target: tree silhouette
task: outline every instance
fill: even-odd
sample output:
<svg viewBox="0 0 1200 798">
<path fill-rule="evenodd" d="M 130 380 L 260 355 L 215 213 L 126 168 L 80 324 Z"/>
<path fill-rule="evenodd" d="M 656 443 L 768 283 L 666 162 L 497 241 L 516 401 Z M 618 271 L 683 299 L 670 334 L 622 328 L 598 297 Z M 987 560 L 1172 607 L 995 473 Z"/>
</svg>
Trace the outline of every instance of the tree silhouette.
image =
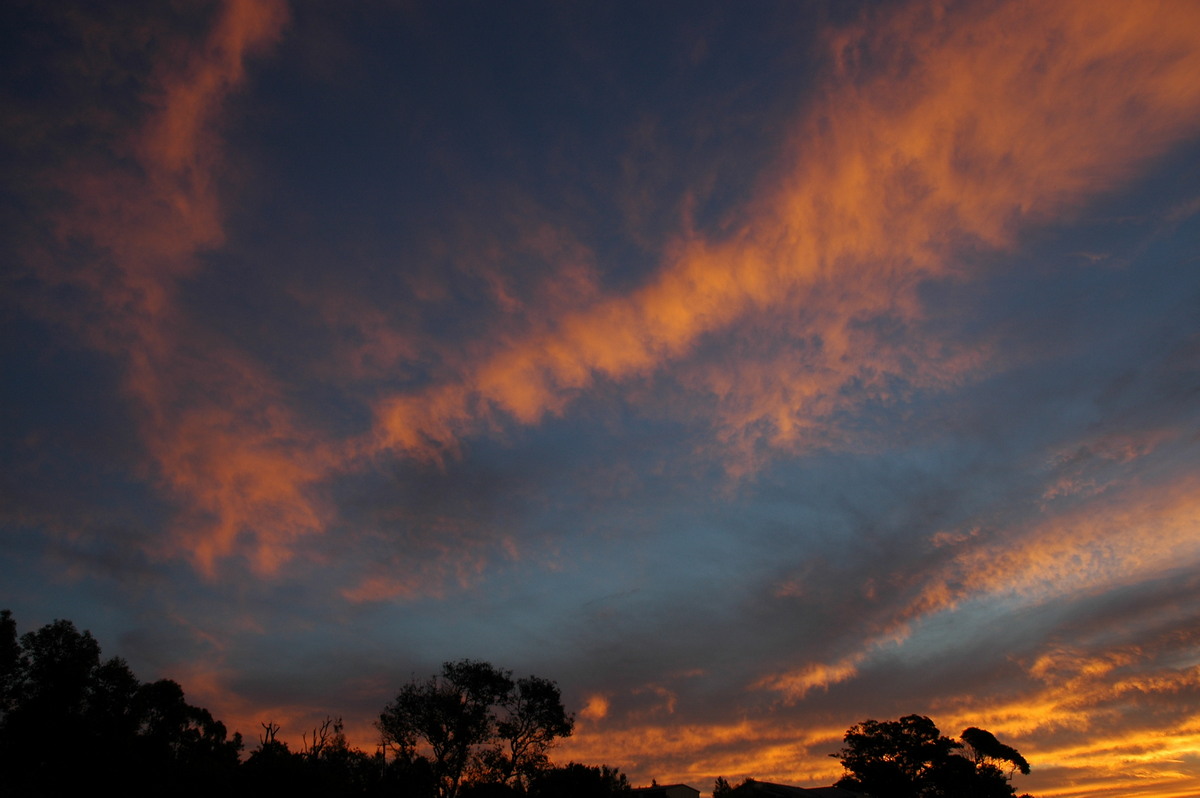
<svg viewBox="0 0 1200 798">
<path fill-rule="evenodd" d="M 990 732 L 974 727 L 969 727 L 959 736 L 970 752 L 973 759 L 977 766 L 990 763 L 1004 762 L 1010 765 L 1010 776 L 1013 771 L 1018 770 L 1024 775 L 1029 775 L 1030 767 L 1027 761 L 1013 748 L 1002 743 Z"/>
<path fill-rule="evenodd" d="M 537 774 L 531 781 L 527 793 L 530 798 L 612 798 L 625 795 L 631 791 L 626 776 L 617 769 L 605 765 L 591 766 L 572 762 L 564 766 L 550 767 Z"/>
<path fill-rule="evenodd" d="M 495 741 L 496 721 L 493 708 L 505 699 L 514 686 L 509 673 L 498 669 L 488 663 L 471 660 L 443 663 L 442 672 L 422 682 L 413 681 L 403 687 L 394 701 L 388 704 L 381 714 L 378 724 L 386 742 L 402 756 L 414 757 L 423 749 L 428 751 L 439 798 L 455 798 L 468 766 L 477 762 L 484 746 Z"/>
<path fill-rule="evenodd" d="M 925 716 L 909 715 L 894 721 L 866 720 L 848 730 L 844 738 L 845 747 L 839 752 L 843 766 L 850 774 L 838 782 L 839 786 L 858 788 L 880 798 L 918 798 L 930 771 L 944 762 L 957 743 L 941 735 L 931 720 Z"/>
<path fill-rule="evenodd" d="M 15 702 L 16 680 L 20 661 L 21 649 L 18 641 L 16 624 L 11 612 L 6 609 L 0 611 L 0 722 L 1 724 Z"/>
<path fill-rule="evenodd" d="M 455 798 L 466 780 L 471 782 L 473 794 L 483 795 L 483 785 L 497 785 L 486 792 L 498 795 L 507 793 L 502 787 L 525 792 L 536 776 L 548 766 L 547 752 L 557 740 L 572 734 L 574 720 L 563 708 L 560 690 L 553 681 L 534 676 L 513 680 L 511 672 L 480 661 L 464 660 L 443 663 L 441 673 L 423 681 L 411 681 L 383 711 L 377 724 L 386 743 L 402 762 L 415 766 L 427 756 L 440 798 Z"/>
<path fill-rule="evenodd" d="M 101 662 L 99 645 L 89 632 L 79 632 L 70 621 L 57 620 L 16 640 L 16 627 L 8 610 L 0 613 L 0 794 L 74 794 L 103 783 L 118 786 L 126 795 L 197 795 L 228 788 L 237 768 L 241 737 L 227 738 L 226 729 L 205 710 L 186 703 L 181 686 L 169 679 L 142 685 L 118 657 Z"/>
<path fill-rule="evenodd" d="M 977 798 L 1010 798 L 1014 793 L 1007 778 L 993 761 L 1007 761 L 1027 775 L 1029 765 L 1014 748 L 999 743 L 991 733 L 972 727 L 964 732 L 964 739 L 971 753 L 969 757 L 958 754 L 965 743 L 942 736 L 933 721 L 924 716 L 909 715 L 894 721 L 866 720 L 848 730 L 844 738 L 845 748 L 832 756 L 839 757 L 847 774 L 837 782 L 839 786 L 868 793 L 875 798 L 938 798 L 967 795 Z"/>
<path fill-rule="evenodd" d="M 560 738 L 570 736 L 573 730 L 574 720 L 564 709 L 559 688 L 553 681 L 533 676 L 518 680 L 499 701 L 496 728 L 497 741 L 493 749 L 485 754 L 485 763 L 494 775 L 493 779 L 503 784 L 514 782 L 524 785 L 537 772 L 546 766 L 548 749 Z"/>
<path fill-rule="evenodd" d="M 80 751 L 84 767 L 94 768 L 101 757 L 97 746 L 112 747 L 116 742 L 106 738 L 89 722 L 101 714 L 94 698 L 103 699 L 105 694 L 91 695 L 92 677 L 100 667 L 99 646 L 89 633 L 79 633 L 70 622 L 60 620 L 20 637 L 16 658 L 9 663 L 2 691 L 6 698 L 6 708 L 0 730 L 0 766 L 7 794 L 64 788 L 75 785 L 78 771 L 65 771 L 60 764 L 65 749 Z M 6 626 L 15 634 L 15 624 L 8 626 L 12 615 L 5 613 Z M 107 670 L 110 678 L 120 665 L 114 664 Z"/>
</svg>

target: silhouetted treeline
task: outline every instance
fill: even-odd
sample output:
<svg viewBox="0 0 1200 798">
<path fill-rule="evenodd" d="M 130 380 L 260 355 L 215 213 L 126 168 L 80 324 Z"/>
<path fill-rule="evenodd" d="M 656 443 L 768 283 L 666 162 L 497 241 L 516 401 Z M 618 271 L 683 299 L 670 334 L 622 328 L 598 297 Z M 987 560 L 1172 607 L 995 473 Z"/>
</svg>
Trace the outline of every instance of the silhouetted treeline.
<svg viewBox="0 0 1200 798">
<path fill-rule="evenodd" d="M 232 734 L 205 709 L 186 703 L 182 687 L 171 679 L 142 684 L 120 658 L 103 660 L 96 639 L 62 619 L 19 637 L 10 611 L 0 611 L 0 796 L 76 796 L 108 788 L 123 796 L 317 796 L 335 798 L 384 795 L 407 798 L 609 798 L 629 791 L 628 779 L 616 769 L 572 763 L 556 767 L 547 757 L 554 742 L 571 734 L 575 720 L 563 707 L 556 683 L 537 677 L 514 679 L 511 672 L 474 659 L 444 663 L 441 673 L 404 685 L 378 716 L 382 746 L 371 755 L 348 745 L 340 719 L 331 718 L 303 735 L 298 751 L 277 739 L 279 725 L 264 721 L 256 747 L 246 754 L 241 734 Z M 852 794 L 886 798 L 1013 798 L 1012 775 L 1030 772 L 1025 758 L 988 732 L 971 726 L 957 740 L 944 737 L 929 718 L 912 714 L 895 721 L 866 720 L 848 730 L 838 756 L 846 772 L 837 786 Z M 735 787 L 718 777 L 713 796 L 789 795 L 797 789 L 747 779 Z"/>
<path fill-rule="evenodd" d="M 238 735 L 228 736 L 225 726 L 203 709 L 185 703 L 183 689 L 171 680 L 141 684 L 121 659 L 101 660 L 99 643 L 87 632 L 80 633 L 70 621 L 60 620 L 17 638 L 16 625 L 9 611 L 0 611 L 0 795 L 56 795 L 83 794 L 100 785 L 113 785 L 122 793 L 134 795 L 206 795 L 231 790 L 237 771 L 242 741 Z"/>
<path fill-rule="evenodd" d="M 304 736 L 298 751 L 276 738 L 280 726 L 265 721 L 256 747 L 246 754 L 241 734 L 232 734 L 206 710 L 186 703 L 182 687 L 171 679 L 142 684 L 120 658 L 102 659 L 99 644 L 88 631 L 79 632 L 70 621 L 60 620 L 18 637 L 15 620 L 8 610 L 0 611 L 0 795 L 75 796 L 109 788 L 124 796 L 347 796 L 402 796 L 406 798 L 605 798 L 630 790 L 625 775 L 605 766 L 553 765 L 546 755 L 553 742 L 572 733 L 573 719 L 563 708 L 556 684 L 536 677 L 513 679 L 511 672 L 470 660 L 445 664 L 441 674 L 406 685 L 381 714 L 378 724 L 386 747 L 370 754 L 348 745 L 339 720 L 331 718 Z"/>
</svg>

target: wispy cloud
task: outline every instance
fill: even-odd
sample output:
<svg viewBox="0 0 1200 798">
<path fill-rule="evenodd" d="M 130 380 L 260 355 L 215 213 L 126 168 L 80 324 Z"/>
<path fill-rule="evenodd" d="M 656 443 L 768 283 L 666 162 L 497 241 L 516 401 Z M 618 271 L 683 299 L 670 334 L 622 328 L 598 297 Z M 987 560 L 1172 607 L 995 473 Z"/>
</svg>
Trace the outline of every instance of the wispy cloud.
<svg viewBox="0 0 1200 798">
<path fill-rule="evenodd" d="M 682 365 L 688 385 L 712 396 L 712 412 L 724 437 L 752 451 L 757 444 L 803 448 L 838 440 L 837 413 L 954 383 L 985 365 L 988 353 L 961 351 L 952 341 L 932 338 L 921 329 L 928 312 L 917 292 L 925 279 L 970 277 L 972 251 L 1014 248 L 1017 234 L 1028 226 L 1076 212 L 1097 194 L 1116 187 L 1147 161 L 1195 130 L 1200 114 L 1196 53 L 1188 34 L 1195 11 L 1183 3 L 1153 8 L 1097 3 L 1009 3 L 983 7 L 916 7 L 888 12 L 831 37 L 831 63 L 820 98 L 795 128 L 792 161 L 768 178 L 742 210 L 740 228 L 717 238 L 702 230 L 685 231 L 644 286 L 553 317 L 541 332 L 494 346 L 455 378 L 426 389 L 385 398 L 378 405 L 377 446 L 436 460 L 456 451 L 464 437 L 480 434 L 509 418 L 526 425 L 562 412 L 598 379 L 633 380 Z M 735 355 L 721 364 L 688 364 L 688 357 L 715 334 L 738 341 Z M 761 347 L 763 318 L 771 320 L 770 338 L 791 345 Z"/>
<path fill-rule="evenodd" d="M 135 422 L 158 481 L 182 509 L 174 536 L 160 543 L 160 554 L 184 553 L 208 573 L 219 559 L 238 553 L 268 572 L 288 557 L 289 540 L 322 528 L 328 512 L 307 490 L 325 476 L 331 457 L 288 409 L 285 386 L 232 342 L 195 321 L 179 300 L 183 281 L 204 267 L 203 255 L 221 246 L 225 238 L 222 182 L 226 177 L 221 126 L 226 99 L 244 83 L 246 59 L 265 51 L 279 37 L 288 17 L 283 3 L 228 2 L 218 9 L 209 31 L 193 40 L 173 40 L 175 49 L 156 54 L 159 60 L 141 88 L 139 113 L 124 118 L 98 114 L 80 121 L 111 140 L 110 151 L 71 164 L 57 179 L 68 201 L 55 214 L 56 246 L 40 256 L 38 275 L 46 284 L 80 289 L 82 308 L 46 311 L 54 320 L 74 325 L 89 344 L 121 361 L 126 390 L 136 404 Z M 83 35 L 113 38 L 98 20 Z"/>
</svg>

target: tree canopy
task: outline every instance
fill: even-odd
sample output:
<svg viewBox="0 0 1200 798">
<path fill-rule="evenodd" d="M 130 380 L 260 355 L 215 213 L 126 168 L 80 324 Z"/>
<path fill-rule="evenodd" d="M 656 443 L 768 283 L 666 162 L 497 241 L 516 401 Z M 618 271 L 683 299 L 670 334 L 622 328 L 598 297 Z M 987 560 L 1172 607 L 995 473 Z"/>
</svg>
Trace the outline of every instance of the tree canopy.
<svg viewBox="0 0 1200 798">
<path fill-rule="evenodd" d="M 1000 742 L 991 732 L 974 727 L 969 727 L 963 731 L 960 737 L 965 746 L 969 751 L 976 765 L 1003 763 L 1010 765 L 1010 776 L 1013 770 L 1018 770 L 1024 775 L 1028 775 L 1030 771 L 1030 766 L 1023 756 L 1013 748 Z"/>
<path fill-rule="evenodd" d="M 444 663 L 440 674 L 405 685 L 379 716 L 378 727 L 398 756 L 410 759 L 428 753 L 439 798 L 455 798 L 466 774 L 473 774 L 476 782 L 526 786 L 547 763 L 546 753 L 556 740 L 571 735 L 574 719 L 564 710 L 556 683 L 532 676 L 514 681 L 511 671 L 499 669 L 489 663 L 466 659 Z"/>
<path fill-rule="evenodd" d="M 617 769 L 606 766 L 591 766 L 572 762 L 564 766 L 546 768 L 531 779 L 526 793 L 532 798 L 615 798 L 631 791 L 625 775 Z"/>
<path fill-rule="evenodd" d="M 1030 767 L 1016 749 L 1001 743 L 989 732 L 972 727 L 964 731 L 962 742 L 943 736 L 930 718 L 918 715 L 909 715 L 893 721 L 866 720 L 850 728 L 845 735 L 843 748 L 836 754 L 847 773 L 836 785 L 868 793 L 875 798 L 946 798 L 967 795 L 977 798 L 1010 798 L 1016 793 L 1009 781 L 1012 770 L 1006 775 L 995 763 L 1004 762 L 1027 775 Z"/>
<path fill-rule="evenodd" d="M 120 658 L 101 660 L 99 643 L 87 631 L 80 633 L 70 621 L 58 620 L 17 639 L 15 622 L 8 610 L 0 611 L 0 792 L 7 794 L 68 794 L 99 783 L 118 784 L 127 795 L 157 794 L 198 795 L 225 788 L 234 774 L 242 744 L 239 734 L 228 737 L 225 726 L 204 709 L 187 703 L 181 686 L 171 680 L 141 683 Z M 69 767 L 63 760 L 63 747 L 71 751 Z"/>
</svg>

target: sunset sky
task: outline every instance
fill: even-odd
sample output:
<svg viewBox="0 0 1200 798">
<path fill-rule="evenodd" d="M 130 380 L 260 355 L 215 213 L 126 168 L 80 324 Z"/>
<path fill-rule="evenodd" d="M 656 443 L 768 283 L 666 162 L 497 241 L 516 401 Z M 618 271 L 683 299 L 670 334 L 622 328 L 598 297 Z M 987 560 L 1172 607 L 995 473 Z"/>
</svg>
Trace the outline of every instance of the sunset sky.
<svg viewBox="0 0 1200 798">
<path fill-rule="evenodd" d="M 464 656 L 558 681 L 578 730 L 553 758 L 619 766 L 636 783 L 686 782 L 707 793 L 717 775 L 820 787 L 838 779 L 841 736 L 855 722 L 925 713 L 949 736 L 979 725 L 1022 751 L 1034 770 L 1015 785 L 1042 798 L 1200 795 L 1200 3 L 1189 0 L 910 2 L 407 2 L 43 3 L 15 0 L 0 19 L 0 238 L 3 393 L 0 439 L 0 600 L 24 631 L 68 617 L 146 680 L 169 677 L 254 745 L 263 720 L 294 744 L 326 715 L 343 716 L 354 743 L 373 751 L 377 713 L 405 682 Z"/>
</svg>

